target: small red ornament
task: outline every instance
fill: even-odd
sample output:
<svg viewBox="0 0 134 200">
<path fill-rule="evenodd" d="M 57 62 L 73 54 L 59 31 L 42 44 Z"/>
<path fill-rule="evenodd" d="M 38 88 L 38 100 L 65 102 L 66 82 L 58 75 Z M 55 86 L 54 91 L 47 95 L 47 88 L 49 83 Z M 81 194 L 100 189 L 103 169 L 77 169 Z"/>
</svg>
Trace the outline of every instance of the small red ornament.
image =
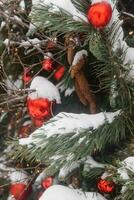
<svg viewBox="0 0 134 200">
<path fill-rule="evenodd" d="M 45 58 L 43 62 L 42 63 L 42 68 L 45 70 L 49 72 L 53 70 L 54 68 L 53 66 L 53 62 L 52 58 Z"/>
<path fill-rule="evenodd" d="M 48 121 L 46 120 L 50 119 L 52 113 L 51 112 L 53 102 L 49 101 L 48 99 L 40 98 L 36 99 L 32 99 L 28 98 L 27 102 L 27 106 L 29 114 L 31 117 L 35 125 L 38 127 L 42 126 L 44 121 Z"/>
<path fill-rule="evenodd" d="M 50 187 L 51 185 L 52 187 L 53 181 L 53 177 L 49 176 L 51 177 L 47 177 L 47 178 L 43 180 L 41 184 L 44 189 L 46 189 Z"/>
<path fill-rule="evenodd" d="M 11 184 L 9 190 L 10 194 L 16 199 L 14 200 L 27 200 L 28 197 L 32 191 L 32 190 L 31 186 L 28 186 L 22 183 L 13 183 L 15 184 Z"/>
<path fill-rule="evenodd" d="M 48 40 L 47 45 L 47 49 L 51 49 L 52 50 L 56 48 L 57 46 L 57 38 L 50 38 L 52 39 Z"/>
<path fill-rule="evenodd" d="M 32 78 L 29 74 L 29 68 L 25 68 L 24 71 L 23 77 L 22 78 L 25 84 L 28 84 L 32 79 Z"/>
<path fill-rule="evenodd" d="M 59 81 L 63 76 L 65 72 L 65 67 L 63 66 L 59 66 L 55 72 L 54 75 L 55 80 Z"/>
<path fill-rule="evenodd" d="M 105 193 L 112 193 L 115 189 L 115 183 L 112 181 L 107 180 L 103 179 L 100 179 L 97 185 L 98 188 L 100 192 Z"/>
<path fill-rule="evenodd" d="M 99 28 L 99 29 L 103 28 L 109 23 L 112 16 L 112 10 L 111 6 L 108 2 L 104 1 L 96 3 L 95 3 L 90 6 L 87 14 L 87 17 L 89 21 L 95 28 Z"/>
</svg>

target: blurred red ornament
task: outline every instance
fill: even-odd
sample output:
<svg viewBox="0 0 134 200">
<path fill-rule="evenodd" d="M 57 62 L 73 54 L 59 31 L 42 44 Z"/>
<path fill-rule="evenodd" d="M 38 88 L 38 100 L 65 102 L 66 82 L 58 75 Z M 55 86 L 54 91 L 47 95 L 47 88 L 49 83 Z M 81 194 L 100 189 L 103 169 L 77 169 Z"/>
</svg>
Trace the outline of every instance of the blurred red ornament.
<svg viewBox="0 0 134 200">
<path fill-rule="evenodd" d="M 51 177 L 47 177 L 47 178 L 43 180 L 41 184 L 44 189 L 46 189 L 50 187 L 51 185 L 52 187 L 53 181 L 53 177 L 49 176 Z"/>
<path fill-rule="evenodd" d="M 29 68 L 25 68 L 24 71 L 23 77 L 22 78 L 25 84 L 28 84 L 32 79 L 32 78 L 29 74 L 30 70 L 29 72 Z"/>
<path fill-rule="evenodd" d="M 10 194 L 16 199 L 14 200 L 26 200 L 32 191 L 32 187 L 30 186 L 25 185 L 27 184 L 19 183 L 13 183 L 15 184 L 11 184 L 9 190 Z"/>
<path fill-rule="evenodd" d="M 47 45 L 47 49 L 51 49 L 52 50 L 56 48 L 57 46 L 57 38 L 50 38 L 52 39 L 48 40 Z"/>
<path fill-rule="evenodd" d="M 115 183 L 112 181 L 106 180 L 104 179 L 100 179 L 97 185 L 98 188 L 100 192 L 107 193 L 112 193 L 115 189 Z"/>
<path fill-rule="evenodd" d="M 46 57 L 42 63 L 42 68 L 47 71 L 49 72 L 53 70 L 54 69 L 53 65 L 53 61 L 51 57 L 50 59 L 49 56 L 47 59 Z"/>
<path fill-rule="evenodd" d="M 40 98 L 36 99 L 32 99 L 28 98 L 27 102 L 27 106 L 29 114 L 31 117 L 36 126 L 38 126 L 38 127 L 44 124 L 43 123 L 43 122 L 49 119 L 50 119 L 52 112 L 52 110 L 51 112 L 53 102 L 49 101 L 48 99 Z"/>
<path fill-rule="evenodd" d="M 63 66 L 59 66 L 55 72 L 54 75 L 55 80 L 59 81 L 63 76 L 65 72 L 65 67 Z"/>
<path fill-rule="evenodd" d="M 107 2 L 106 1 L 102 1 L 102 2 L 95 3 L 90 6 L 87 14 L 87 17 L 90 23 L 96 28 L 101 28 L 99 29 L 103 28 L 109 23 L 112 16 L 112 9 L 111 5 Z"/>
</svg>

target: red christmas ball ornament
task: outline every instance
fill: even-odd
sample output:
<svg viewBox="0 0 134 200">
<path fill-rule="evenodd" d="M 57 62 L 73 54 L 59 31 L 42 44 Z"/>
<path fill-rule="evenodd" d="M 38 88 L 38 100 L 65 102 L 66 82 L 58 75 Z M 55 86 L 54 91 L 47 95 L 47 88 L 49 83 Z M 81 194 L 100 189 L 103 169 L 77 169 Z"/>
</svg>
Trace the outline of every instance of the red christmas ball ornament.
<svg viewBox="0 0 134 200">
<path fill-rule="evenodd" d="M 42 63 L 42 68 L 47 71 L 49 72 L 53 70 L 54 69 L 53 65 L 53 61 L 52 58 L 48 58 L 44 59 L 44 61 Z"/>
<path fill-rule="evenodd" d="M 47 177 L 47 178 L 43 180 L 41 184 L 44 189 L 46 189 L 50 187 L 51 185 L 52 187 L 53 181 L 53 177 L 49 176 L 51 177 Z"/>
<path fill-rule="evenodd" d="M 13 183 L 15 184 L 11 184 L 9 189 L 10 195 L 12 195 L 13 196 L 15 200 L 26 200 L 30 194 L 32 190 L 32 188 L 22 183 Z"/>
<path fill-rule="evenodd" d="M 112 181 L 107 180 L 103 179 L 100 179 L 98 182 L 97 186 L 100 192 L 105 193 L 112 193 L 115 189 L 115 183 Z"/>
<path fill-rule="evenodd" d="M 112 15 L 112 9 L 111 5 L 107 2 L 106 1 L 102 1 L 102 2 L 95 3 L 90 6 L 87 13 L 87 17 L 89 21 L 95 28 L 99 28 L 99 29 L 103 28 L 110 22 Z"/>
<path fill-rule="evenodd" d="M 65 67 L 63 66 L 59 66 L 55 72 L 54 75 L 55 80 L 59 81 L 63 76 L 65 72 Z"/>
<path fill-rule="evenodd" d="M 51 114 L 51 110 L 53 102 L 52 102 L 47 99 L 42 98 L 32 99 L 28 98 L 27 103 L 28 112 L 32 119 L 35 125 L 38 127 L 42 126 L 44 121 L 48 120 L 49 118 L 50 120 Z"/>
<path fill-rule="evenodd" d="M 23 77 L 22 78 L 25 84 L 28 84 L 32 79 L 32 78 L 29 74 L 29 68 L 25 68 L 24 71 Z"/>
<path fill-rule="evenodd" d="M 29 185 L 29 177 L 27 173 L 23 170 L 17 170 L 15 171 L 16 170 L 9 172 L 9 177 L 11 181 L 10 187 L 9 188 L 9 192 L 10 194 L 8 199 L 23 200 L 27 200 L 29 196 L 32 191 L 32 187 L 30 183 Z"/>
</svg>

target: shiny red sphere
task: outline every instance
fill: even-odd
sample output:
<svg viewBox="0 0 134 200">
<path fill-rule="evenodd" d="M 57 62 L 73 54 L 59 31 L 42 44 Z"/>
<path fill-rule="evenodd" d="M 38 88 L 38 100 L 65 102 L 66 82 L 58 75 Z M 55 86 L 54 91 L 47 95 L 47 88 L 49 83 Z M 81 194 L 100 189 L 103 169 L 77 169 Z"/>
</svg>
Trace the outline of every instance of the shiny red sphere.
<svg viewBox="0 0 134 200">
<path fill-rule="evenodd" d="M 49 119 L 50 119 L 51 115 L 51 108 L 52 102 L 47 99 L 43 98 L 32 99 L 28 98 L 27 103 L 28 112 L 33 122 L 34 122 L 35 126 L 39 127 L 43 125 L 43 123 Z"/>
<path fill-rule="evenodd" d="M 55 72 L 54 75 L 55 80 L 59 81 L 63 76 L 65 72 L 65 67 L 63 66 L 59 66 Z"/>
<path fill-rule="evenodd" d="M 27 66 L 24 70 L 24 74 L 23 74 L 22 78 L 25 84 L 31 83 L 29 82 L 33 79 L 32 78 L 30 74 L 30 70 Z"/>
<path fill-rule="evenodd" d="M 110 4 L 107 2 L 103 1 L 101 2 L 92 4 L 89 8 L 87 13 L 87 17 L 89 21 L 93 26 L 93 27 L 101 29 L 105 27 L 110 21 L 112 16 L 112 8 Z"/>
<path fill-rule="evenodd" d="M 100 192 L 105 193 L 112 193 L 115 189 L 115 183 L 112 181 L 107 180 L 103 179 L 100 179 L 98 182 L 97 186 Z"/>
<path fill-rule="evenodd" d="M 28 197 L 32 191 L 32 190 L 31 186 L 28 186 L 22 183 L 13 183 L 15 184 L 11 184 L 9 190 L 10 194 L 14 196 L 13 197 L 16 199 L 14 200 L 27 200 L 28 198 Z"/>
<path fill-rule="evenodd" d="M 27 75 L 24 75 L 23 78 L 24 83 L 27 84 L 32 80 L 32 77 Z"/>
<path fill-rule="evenodd" d="M 41 184 L 44 189 L 46 189 L 50 187 L 51 185 L 52 187 L 53 181 L 53 177 L 49 176 L 51 177 L 48 177 L 42 181 L 42 184 Z"/>
<path fill-rule="evenodd" d="M 43 60 L 45 61 L 42 62 L 42 68 L 47 71 L 49 72 L 53 70 L 54 69 L 53 66 L 53 60 L 51 58 L 47 58 Z"/>
</svg>

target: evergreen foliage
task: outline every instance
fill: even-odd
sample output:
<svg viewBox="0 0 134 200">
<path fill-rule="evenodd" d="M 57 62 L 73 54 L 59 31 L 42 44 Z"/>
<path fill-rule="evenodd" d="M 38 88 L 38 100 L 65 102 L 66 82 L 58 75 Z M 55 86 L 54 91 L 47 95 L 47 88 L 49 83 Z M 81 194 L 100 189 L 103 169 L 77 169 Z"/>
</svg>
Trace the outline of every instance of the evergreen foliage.
<svg viewBox="0 0 134 200">
<path fill-rule="evenodd" d="M 36 165 L 43 165 L 44 174 L 58 176 L 59 171 L 64 167 L 68 167 L 75 162 L 80 162 L 82 178 L 86 180 L 96 181 L 106 171 L 110 172 L 116 184 L 118 185 L 117 190 L 113 196 L 108 196 L 109 199 L 120 200 L 132 200 L 134 196 L 134 174 L 130 172 L 130 179 L 125 182 L 116 174 L 120 165 L 117 160 L 124 159 L 126 155 L 134 156 L 133 136 L 134 130 L 133 118 L 134 108 L 134 82 L 129 80 L 128 76 L 131 70 L 132 65 L 124 65 L 123 60 L 126 52 L 120 48 L 115 52 L 112 47 L 117 36 L 112 34 L 116 28 L 118 23 L 109 28 L 102 30 L 95 29 L 86 21 L 81 18 L 76 18 L 66 10 L 59 8 L 54 12 L 51 5 L 40 4 L 36 7 L 31 7 L 31 1 L 25 1 L 25 5 L 26 13 L 12 13 L 13 16 L 18 16 L 22 21 L 18 21 L 14 24 L 12 20 L 9 22 L 6 17 L 9 15 L 5 15 L 0 19 L 8 22 L 0 36 L 0 49 L 1 59 L 0 63 L 1 69 L 0 78 L 1 82 L 0 111 L 2 112 L 0 118 L 0 129 L 2 133 L 0 137 L 5 139 L 4 133 L 8 132 L 8 140 L 7 145 L 11 145 L 12 149 L 8 156 L 12 162 L 21 163 L 39 163 Z M 57 38 L 57 46 L 52 51 L 54 54 L 54 61 L 58 63 L 66 65 L 66 73 L 63 79 L 58 85 L 65 90 L 73 86 L 74 83 L 70 75 L 70 67 L 65 56 L 67 49 L 63 43 L 67 34 L 78 36 L 78 45 L 76 45 L 75 50 L 81 50 L 85 49 L 88 53 L 88 60 L 85 72 L 85 75 L 91 77 L 95 82 L 96 91 L 92 88 L 98 99 L 98 112 L 102 111 L 111 112 L 120 111 L 120 113 L 110 124 L 105 117 L 105 123 L 100 126 L 96 129 L 87 129 L 77 130 L 68 134 L 62 134 L 58 133 L 49 137 L 45 133 L 45 126 L 50 123 L 53 127 L 58 119 L 53 118 L 46 122 L 44 126 L 32 133 L 32 137 L 33 143 L 24 146 L 20 145 L 19 141 L 16 134 L 23 122 L 25 117 L 25 112 L 22 114 L 26 105 L 26 99 L 29 92 L 24 85 L 22 90 L 15 89 L 11 92 L 3 81 L 10 75 L 12 75 L 11 81 L 14 82 L 23 71 L 28 64 L 34 72 L 34 77 L 38 74 L 47 77 L 56 84 L 58 83 L 52 78 L 53 74 L 46 73 L 41 71 L 40 66 L 47 49 L 45 41 L 42 46 L 32 44 L 28 49 L 20 45 L 22 41 L 28 41 L 36 36 L 40 41 L 49 40 L 52 38 Z M 89 155 L 93 157 L 106 164 L 105 168 L 89 168 L 89 171 L 84 172 L 84 167 L 86 159 Z M 72 0 L 73 5 L 85 18 L 89 6 L 92 2 L 89 0 Z M 31 11 L 30 17 L 31 21 L 30 23 L 34 25 L 35 31 L 27 40 L 26 34 L 29 26 L 28 15 Z M 61 94 L 64 107 L 67 110 L 66 106 L 67 98 L 63 91 Z M 9 40 L 9 46 L 3 45 L 5 31 Z M 0 14 L 5 9 L 9 9 L 10 4 L 4 4 L 4 8 L 0 8 Z M 76 113 L 81 108 L 85 111 L 85 107 L 79 103 L 76 109 Z M 124 142 L 126 146 L 122 152 L 119 150 Z M 133 38 L 127 42 L 133 46 Z M 19 115 L 14 115 L 16 109 L 20 111 Z M 72 102 L 69 102 L 70 110 L 73 109 Z M 105 111 L 103 105 L 106 104 L 106 98 L 108 102 Z M 19 32 L 17 37 L 15 37 L 16 29 Z M 121 191 L 120 187 L 125 187 L 124 191 Z M 69 98 L 72 99 L 74 94 L 71 94 Z M 35 71 L 33 70 L 34 63 L 36 67 Z M 18 1 L 18 8 L 20 2 Z M 21 114 L 21 120 L 19 117 Z M 118 149 L 116 154 L 116 148 Z"/>
</svg>

